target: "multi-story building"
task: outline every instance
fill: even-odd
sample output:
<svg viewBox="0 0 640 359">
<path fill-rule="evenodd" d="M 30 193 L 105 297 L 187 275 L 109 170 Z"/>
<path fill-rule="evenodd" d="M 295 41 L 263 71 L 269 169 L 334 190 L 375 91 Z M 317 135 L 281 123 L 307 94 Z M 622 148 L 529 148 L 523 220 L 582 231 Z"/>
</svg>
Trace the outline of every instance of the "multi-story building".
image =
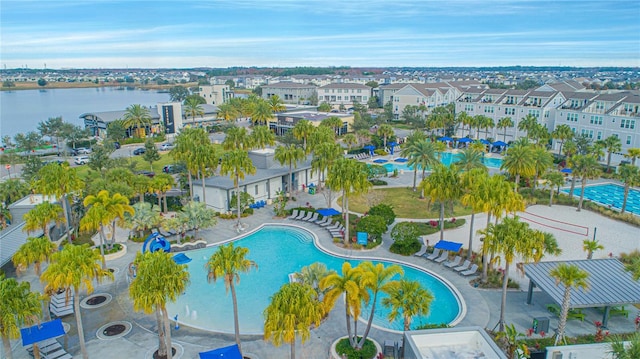
<svg viewBox="0 0 640 359">
<path fill-rule="evenodd" d="M 474 91 L 481 92 L 488 87 L 476 81 L 445 81 L 447 82 L 429 83 L 417 83 L 405 84 L 397 90 L 397 84 L 385 86 L 381 96 L 383 101 L 391 100 L 395 119 L 400 119 L 405 107 L 409 105 L 418 106 L 422 106 L 426 109 L 424 114 L 429 114 L 434 107 L 446 105 L 454 102 L 459 98 L 463 91 L 467 91 L 471 93 Z"/>
<path fill-rule="evenodd" d="M 212 85 L 199 85 L 199 95 L 205 99 L 207 104 L 212 105 L 219 105 L 226 102 L 235 95 L 232 92 L 229 85 L 223 84 L 216 84 Z"/>
<path fill-rule="evenodd" d="M 311 98 L 317 94 L 317 86 L 310 84 L 305 84 L 290 82 L 279 82 L 262 86 L 262 98 L 267 99 L 276 94 L 285 104 L 309 104 Z"/>
<path fill-rule="evenodd" d="M 345 106 L 353 106 L 354 103 L 367 104 L 367 103 L 372 95 L 372 88 L 363 84 L 353 83 L 332 83 L 318 88 L 318 99 L 319 103 L 326 102 L 335 107 L 342 105 Z"/>
<path fill-rule="evenodd" d="M 301 110 L 299 111 L 295 111 L 279 113 L 269 122 L 269 128 L 277 134 L 275 135 L 282 135 L 291 130 L 299 121 L 304 120 L 310 121 L 312 125 L 318 127 L 323 120 L 332 117 L 336 117 L 342 120 L 342 126 L 336 130 L 336 135 L 342 135 L 350 131 L 354 120 L 354 114 L 338 113 L 331 113 L 308 110 Z"/>
</svg>

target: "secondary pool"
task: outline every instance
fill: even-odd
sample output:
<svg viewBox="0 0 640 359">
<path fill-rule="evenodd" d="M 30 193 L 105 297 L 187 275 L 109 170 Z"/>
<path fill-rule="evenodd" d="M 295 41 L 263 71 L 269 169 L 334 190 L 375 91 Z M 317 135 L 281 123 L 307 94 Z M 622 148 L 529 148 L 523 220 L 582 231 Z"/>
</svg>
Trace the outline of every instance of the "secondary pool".
<svg viewBox="0 0 640 359">
<path fill-rule="evenodd" d="M 247 257 L 257 263 L 258 269 L 242 275 L 240 283 L 236 286 L 238 299 L 238 309 L 241 334 L 258 334 L 263 332 L 263 311 L 268 305 L 271 297 L 281 286 L 289 281 L 288 275 L 315 262 L 322 262 L 330 269 L 340 272 L 345 259 L 333 256 L 319 250 L 313 242 L 313 235 L 306 230 L 296 227 L 279 225 L 267 225 L 255 232 L 235 241 L 234 245 L 248 248 L 249 252 Z M 187 266 L 191 275 L 190 284 L 185 293 L 176 302 L 167 304 L 169 316 L 174 317 L 178 314 L 178 321 L 183 324 L 217 332 L 233 332 L 233 316 L 231 295 L 226 293 L 223 282 L 208 283 L 205 265 L 211 255 L 217 250 L 217 246 L 186 252 L 192 260 Z M 461 302 L 450 286 L 443 281 L 427 273 L 408 266 L 402 266 L 405 272 L 405 278 L 420 281 L 423 286 L 431 291 L 435 297 L 428 316 L 414 318 L 412 328 L 427 323 L 450 323 L 458 318 L 461 312 Z M 390 323 L 387 319 L 388 309 L 381 305 L 380 294 L 373 324 L 383 328 L 402 331 L 402 319 Z M 349 260 L 354 267 L 361 261 Z"/>
<path fill-rule="evenodd" d="M 392 172 L 397 169 L 397 170 L 412 171 L 414 170 L 413 166 L 409 166 L 406 162 L 401 163 L 397 162 L 389 162 L 382 165 L 387 169 L 388 172 Z M 448 152 L 442 152 L 441 155 L 440 162 L 448 166 L 458 161 L 460 156 L 461 155 Z M 490 157 L 484 157 L 484 163 L 488 168 L 492 168 L 499 169 L 502 164 L 502 159 Z"/>
<path fill-rule="evenodd" d="M 584 198 L 607 206 L 610 206 L 618 210 L 621 210 L 624 197 L 624 187 L 622 186 L 611 183 L 604 184 L 590 185 L 585 187 Z M 626 211 L 640 216 L 640 190 L 631 188 L 627 200 Z M 577 184 L 574 190 L 574 195 L 576 198 L 580 196 L 582 189 L 577 180 Z M 563 188 L 562 192 L 569 194 L 570 188 Z"/>
</svg>

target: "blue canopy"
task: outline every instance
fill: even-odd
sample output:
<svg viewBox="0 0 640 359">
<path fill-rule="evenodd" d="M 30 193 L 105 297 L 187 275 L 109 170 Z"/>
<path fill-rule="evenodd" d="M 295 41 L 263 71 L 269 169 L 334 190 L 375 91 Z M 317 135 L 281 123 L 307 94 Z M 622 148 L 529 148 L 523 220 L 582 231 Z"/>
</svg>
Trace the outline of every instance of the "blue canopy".
<svg viewBox="0 0 640 359">
<path fill-rule="evenodd" d="M 452 242 L 441 240 L 435 244 L 434 248 L 441 249 L 443 250 L 456 252 L 460 250 L 462 243 Z"/>
<path fill-rule="evenodd" d="M 58 318 L 52 321 L 42 323 L 31 327 L 25 328 L 20 329 L 22 340 L 23 347 L 32 344 L 37 343 L 41 341 L 61 336 L 65 334 L 61 319 Z"/>
<path fill-rule="evenodd" d="M 493 143 L 493 146 L 507 146 L 507 143 L 501 141 L 497 141 Z"/>
<path fill-rule="evenodd" d="M 572 173 L 572 169 L 570 168 L 564 168 L 560 171 L 563 173 Z"/>
<path fill-rule="evenodd" d="M 450 137 L 444 136 L 437 139 L 440 141 L 446 142 L 450 142 L 454 140 Z"/>
<path fill-rule="evenodd" d="M 457 141 L 460 143 L 467 143 L 472 141 L 471 139 L 464 137 L 466 138 L 461 138 Z"/>
<path fill-rule="evenodd" d="M 184 264 L 189 263 L 192 259 L 187 256 L 183 253 L 179 253 L 174 256 L 173 255 L 173 260 L 178 264 Z"/>
<path fill-rule="evenodd" d="M 375 163 L 386 163 L 389 161 L 385 159 L 377 159 L 372 161 Z"/>
<path fill-rule="evenodd" d="M 237 344 L 231 346 L 220 348 L 205 352 L 200 352 L 199 355 L 200 359 L 221 359 L 219 358 L 228 359 L 243 359 L 238 347 Z"/>
<path fill-rule="evenodd" d="M 369 151 L 370 156 L 373 157 L 374 153 L 375 146 L 371 145 L 366 145 L 368 146 L 364 146 L 363 148 Z"/>
<path fill-rule="evenodd" d="M 480 142 L 486 145 L 492 144 L 488 141 L 489 140 L 484 139 L 480 139 Z"/>
<path fill-rule="evenodd" d="M 323 216 L 331 216 L 340 214 L 340 212 L 332 208 L 325 208 L 323 209 L 316 210 L 318 211 L 316 212 Z"/>
<path fill-rule="evenodd" d="M 389 145 L 390 154 L 393 155 L 394 155 L 394 149 L 396 145 L 397 147 L 397 143 L 395 142 L 391 142 L 387 145 Z"/>
<path fill-rule="evenodd" d="M 409 159 L 400 157 L 395 159 L 394 158 L 394 162 L 403 163 L 408 162 L 408 160 Z"/>
</svg>

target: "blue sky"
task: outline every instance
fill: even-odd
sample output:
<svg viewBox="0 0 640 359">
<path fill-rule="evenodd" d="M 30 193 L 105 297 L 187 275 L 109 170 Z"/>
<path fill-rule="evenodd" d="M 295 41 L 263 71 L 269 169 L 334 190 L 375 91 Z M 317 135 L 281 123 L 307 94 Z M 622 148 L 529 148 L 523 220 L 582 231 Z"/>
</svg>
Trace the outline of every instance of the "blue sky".
<svg viewBox="0 0 640 359">
<path fill-rule="evenodd" d="M 152 1 L 0 0 L 0 63 L 3 67 L 56 68 L 167 68 L 253 66 L 508 66 L 512 65 L 563 66 L 640 66 L 640 0 L 566 0 L 544 1 L 510 0 L 453 0 L 443 1 L 421 0 L 339 0 L 248 0 Z"/>
</svg>

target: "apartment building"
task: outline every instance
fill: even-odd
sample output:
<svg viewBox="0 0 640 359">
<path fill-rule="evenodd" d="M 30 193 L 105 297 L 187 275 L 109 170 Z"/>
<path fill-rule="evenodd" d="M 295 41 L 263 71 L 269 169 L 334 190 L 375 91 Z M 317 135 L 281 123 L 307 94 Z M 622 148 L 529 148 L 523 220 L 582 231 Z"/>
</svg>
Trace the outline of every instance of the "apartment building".
<svg viewBox="0 0 640 359">
<path fill-rule="evenodd" d="M 269 128 L 277 135 L 283 135 L 294 128 L 297 123 L 302 120 L 308 120 L 313 126 L 318 127 L 322 121 L 330 117 L 338 117 L 342 122 L 342 126 L 336 130 L 336 135 L 343 135 L 350 131 L 353 124 L 354 118 L 354 114 L 320 112 L 313 110 L 298 110 L 300 111 L 295 111 L 280 113 L 276 114 L 274 118 L 269 123 Z"/>
<path fill-rule="evenodd" d="M 212 105 L 219 105 L 228 101 L 229 99 L 235 97 L 229 85 L 223 84 L 216 84 L 214 85 L 200 85 L 198 91 L 199 91 L 199 95 L 205 99 L 207 104 Z"/>
<path fill-rule="evenodd" d="M 317 86 L 310 84 L 306 84 L 290 82 L 278 82 L 262 86 L 262 98 L 267 99 L 276 94 L 285 104 L 309 104 L 309 98 L 317 94 Z"/>
<path fill-rule="evenodd" d="M 326 102 L 336 108 L 341 105 L 349 107 L 353 105 L 355 102 L 363 104 L 367 103 L 372 95 L 372 88 L 363 84 L 353 83 L 332 83 L 318 88 L 318 97 L 319 103 Z"/>
<path fill-rule="evenodd" d="M 429 114 L 434 107 L 446 105 L 455 102 L 465 90 L 470 94 L 476 91 L 478 95 L 489 87 L 476 81 L 444 81 L 446 82 L 426 83 L 418 83 L 404 84 L 400 88 L 395 84 L 389 85 L 380 90 L 383 101 L 389 99 L 392 103 L 392 107 L 395 119 L 401 119 L 405 107 L 409 105 L 418 106 L 424 106 L 425 110 L 425 114 Z"/>
</svg>

